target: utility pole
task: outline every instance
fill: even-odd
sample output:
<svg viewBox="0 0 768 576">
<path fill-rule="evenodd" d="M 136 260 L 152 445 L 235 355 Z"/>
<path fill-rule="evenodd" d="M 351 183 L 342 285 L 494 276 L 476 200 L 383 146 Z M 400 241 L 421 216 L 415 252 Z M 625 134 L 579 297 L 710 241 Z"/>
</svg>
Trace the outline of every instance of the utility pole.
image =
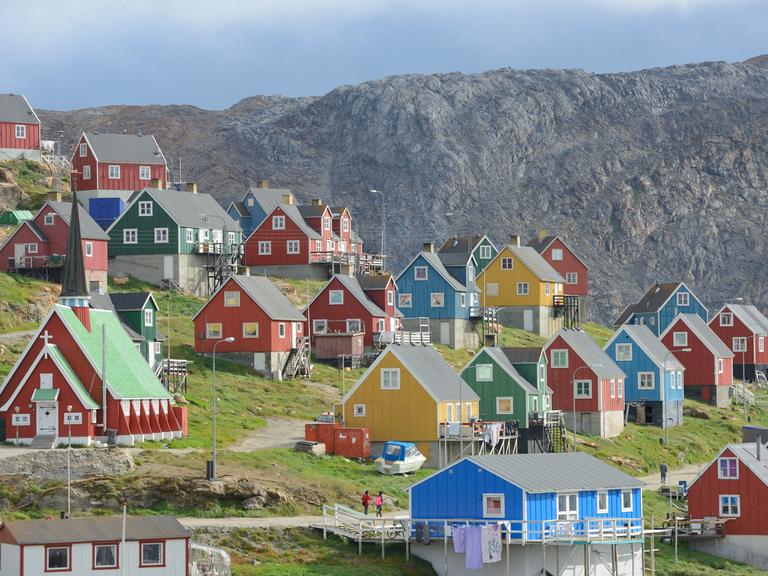
<svg viewBox="0 0 768 576">
<path fill-rule="evenodd" d="M 382 216 L 381 221 L 381 233 L 380 252 L 383 259 L 385 248 L 385 198 L 383 192 L 378 190 L 372 189 L 369 191 L 373 194 L 379 194 L 381 197 L 381 212 Z M 383 265 L 383 260 L 382 261 L 382 267 Z"/>
</svg>

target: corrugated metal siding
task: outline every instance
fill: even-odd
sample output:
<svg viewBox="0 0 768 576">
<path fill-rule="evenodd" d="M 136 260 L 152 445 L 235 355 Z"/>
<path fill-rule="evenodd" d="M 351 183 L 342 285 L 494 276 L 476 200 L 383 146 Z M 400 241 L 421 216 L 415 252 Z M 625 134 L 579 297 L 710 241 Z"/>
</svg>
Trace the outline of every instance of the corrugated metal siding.
<svg viewBox="0 0 768 576">
<path fill-rule="evenodd" d="M 175 254 L 179 252 L 178 245 L 179 228 L 170 216 L 145 192 L 123 212 L 110 231 L 109 252 L 109 257 L 120 255 L 163 254 Z M 138 211 L 140 201 L 153 201 L 153 216 L 139 216 Z M 154 228 L 168 228 L 168 243 L 154 243 Z M 135 228 L 137 232 L 137 244 L 123 244 L 123 230 Z"/>
<path fill-rule="evenodd" d="M 40 126 L 37 124 L 32 124 L 12 122 L 0 122 L 0 148 L 5 148 L 25 150 L 40 150 Z M 26 137 L 22 139 L 16 138 L 16 125 L 22 125 L 26 127 Z"/>
<path fill-rule="evenodd" d="M 460 306 L 460 295 L 448 283 L 421 255 L 399 276 L 397 281 L 399 294 L 410 293 L 412 297 L 412 308 L 400 308 L 406 318 L 425 317 L 438 319 L 469 318 L 469 301 L 465 307 Z M 415 281 L 414 268 L 418 266 L 428 266 L 428 277 L 426 281 Z M 444 293 L 444 307 L 431 307 L 431 293 Z"/>
<path fill-rule="evenodd" d="M 521 489 L 468 461 L 463 461 L 450 468 L 440 471 L 421 484 L 413 488 L 411 494 L 411 511 L 413 519 L 446 518 L 483 520 L 483 494 L 500 493 L 505 495 L 505 520 L 521 520 L 523 516 L 523 493 Z"/>
</svg>

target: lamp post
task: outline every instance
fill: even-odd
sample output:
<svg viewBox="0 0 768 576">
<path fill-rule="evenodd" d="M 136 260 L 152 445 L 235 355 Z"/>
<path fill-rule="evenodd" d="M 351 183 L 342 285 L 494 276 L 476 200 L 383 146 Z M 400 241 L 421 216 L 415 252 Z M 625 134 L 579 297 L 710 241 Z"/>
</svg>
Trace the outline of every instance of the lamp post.
<svg viewBox="0 0 768 576">
<path fill-rule="evenodd" d="M 666 399 L 665 396 L 666 385 L 667 363 L 669 356 L 675 352 L 686 353 L 691 352 L 691 348 L 687 347 L 685 348 L 673 349 L 669 349 L 665 355 L 663 364 L 664 372 L 664 376 L 662 384 L 662 393 L 663 397 L 662 400 L 664 405 Z M 666 416 L 666 410 L 665 412 L 665 420 L 663 420 L 665 431 L 665 444 L 667 448 L 669 445 L 669 429 L 668 422 L 670 421 L 674 422 L 676 420 Z"/>
<path fill-rule="evenodd" d="M 15 405 L 14 410 L 15 415 L 16 413 L 16 420 L 15 425 L 16 431 L 16 447 L 20 446 L 19 445 L 19 426 L 18 415 L 20 411 L 20 407 Z"/>
<path fill-rule="evenodd" d="M 71 412 L 73 408 L 71 404 L 66 407 L 67 414 L 68 434 L 67 461 L 67 518 L 71 518 Z"/>
<path fill-rule="evenodd" d="M 212 446 L 212 467 L 210 480 L 216 480 L 217 475 L 216 470 L 216 397 L 216 347 L 223 342 L 231 343 L 235 341 L 235 337 L 228 337 L 226 338 L 220 339 L 215 342 L 213 348 L 212 386 L 212 409 L 213 413 L 212 426 L 212 437 L 213 441 Z"/>
<path fill-rule="evenodd" d="M 577 440 L 576 435 L 576 419 L 577 415 L 576 411 L 577 383 L 576 376 L 579 371 L 583 369 L 590 369 L 595 368 L 602 367 L 602 364 L 598 363 L 597 364 L 587 365 L 583 365 L 576 368 L 573 373 L 573 442 L 573 451 L 576 452 L 577 451 L 576 444 Z"/>
<path fill-rule="evenodd" d="M 373 189 L 369 191 L 373 194 L 379 194 L 381 197 L 381 210 L 382 214 L 381 233 L 381 241 L 380 248 L 381 256 L 383 259 L 385 247 L 385 198 L 383 192 Z"/>
</svg>

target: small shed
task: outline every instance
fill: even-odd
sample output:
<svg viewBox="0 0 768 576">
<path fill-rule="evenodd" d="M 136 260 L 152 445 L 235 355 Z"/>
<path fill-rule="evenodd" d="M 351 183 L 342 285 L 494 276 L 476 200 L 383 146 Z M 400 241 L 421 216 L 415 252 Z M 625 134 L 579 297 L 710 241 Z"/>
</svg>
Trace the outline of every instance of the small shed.
<svg viewBox="0 0 768 576">
<path fill-rule="evenodd" d="M 345 366 L 348 361 L 355 366 L 358 365 L 364 354 L 364 333 L 360 332 L 337 332 L 325 334 L 314 334 L 314 352 L 317 360 L 333 361 L 337 362 L 340 356 L 344 356 Z"/>
<path fill-rule="evenodd" d="M 33 218 L 32 212 L 28 210 L 7 210 L 0 213 L 0 225 L 7 226 L 15 226 L 25 221 L 30 220 Z"/>
</svg>

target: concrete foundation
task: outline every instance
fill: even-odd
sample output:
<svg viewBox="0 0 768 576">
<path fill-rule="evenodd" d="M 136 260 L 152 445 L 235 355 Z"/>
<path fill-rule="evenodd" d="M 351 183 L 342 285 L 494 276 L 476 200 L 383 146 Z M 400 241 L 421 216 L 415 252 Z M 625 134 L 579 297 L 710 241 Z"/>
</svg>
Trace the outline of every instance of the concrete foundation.
<svg viewBox="0 0 768 576">
<path fill-rule="evenodd" d="M 166 258 L 171 259 L 170 266 L 173 280 L 179 284 L 183 289 L 197 296 L 208 296 L 208 280 L 205 265 L 213 261 L 215 255 L 201 254 L 151 254 L 147 255 L 121 255 L 109 259 L 109 270 L 111 275 L 124 274 L 155 285 L 161 285 L 165 277 Z"/>
<path fill-rule="evenodd" d="M 550 338 L 552 336 L 563 327 L 563 316 L 555 317 L 554 312 L 554 308 L 543 306 L 512 306 L 499 309 L 499 319 L 502 324 L 511 327 L 525 330 L 546 338 Z"/>
<path fill-rule="evenodd" d="M 0 148 L 0 161 L 25 159 L 39 162 L 42 158 L 42 154 L 40 150 L 17 149 L 13 148 Z"/>
<path fill-rule="evenodd" d="M 554 576 L 614 576 L 618 574 L 625 576 L 643 576 L 642 544 L 617 544 L 617 573 L 612 572 L 612 545 L 549 545 L 545 547 L 538 543 L 531 542 L 525 545 L 502 543 L 502 562 L 483 565 L 483 571 L 475 571 L 486 576 L 539 576 L 544 573 Z M 437 574 L 460 575 L 476 573 L 466 569 L 466 555 L 453 552 L 453 543 L 449 540 L 446 553 L 443 541 L 435 539 L 428 545 L 417 543 L 411 544 L 411 553 L 429 562 Z"/>
<path fill-rule="evenodd" d="M 611 438 L 620 435 L 624 429 L 624 412 L 620 410 L 612 410 L 614 411 L 591 412 L 577 412 L 574 424 L 574 412 L 564 412 L 566 427 L 572 432 L 576 426 L 576 433 L 598 436 L 602 438 Z"/>
<path fill-rule="evenodd" d="M 430 319 L 429 324 L 432 343 L 446 345 L 454 349 L 468 348 L 469 349 L 477 349 L 480 345 L 480 339 L 476 331 L 475 321 L 468 319 Z M 402 320 L 403 330 L 408 331 L 419 331 L 419 319 L 415 318 L 406 318 Z"/>
<path fill-rule="evenodd" d="M 695 385 L 685 383 L 685 397 L 691 399 L 702 401 L 720 408 L 729 406 L 731 402 L 731 392 L 729 386 Z"/>
<path fill-rule="evenodd" d="M 337 264 L 332 267 L 330 263 L 318 263 L 314 264 L 269 266 L 253 266 L 249 267 L 252 275 L 262 275 L 286 278 L 291 278 L 321 280 L 328 280 L 334 273 L 345 275 L 350 275 L 353 271 L 353 267 L 349 265 L 339 265 Z"/>
<path fill-rule="evenodd" d="M 689 545 L 692 549 L 731 560 L 749 564 L 762 570 L 768 570 L 768 536 L 729 536 L 721 540 L 692 540 Z"/>
<path fill-rule="evenodd" d="M 108 275 L 106 270 L 86 270 L 86 278 L 89 291 L 93 292 L 106 293 L 108 289 L 107 282 Z"/>
<path fill-rule="evenodd" d="M 656 402 L 647 402 L 641 406 L 630 405 L 629 410 L 628 420 L 640 424 L 647 424 L 657 426 L 664 428 L 669 427 L 673 427 L 682 424 L 683 418 L 683 403 L 681 399 L 680 401 Z"/>
<path fill-rule="evenodd" d="M 282 370 L 289 355 L 289 352 L 256 352 L 252 353 L 234 352 L 223 352 L 217 351 L 217 359 L 223 359 L 227 361 L 251 367 L 262 375 L 277 380 L 282 380 Z M 203 357 L 208 357 L 211 355 L 204 352 Z"/>
<path fill-rule="evenodd" d="M 768 375 L 768 365 L 742 364 L 739 362 L 742 353 L 736 353 L 733 364 L 733 377 L 743 380 L 745 376 L 748 381 L 755 382 L 756 371 L 760 371 L 764 374 Z"/>
</svg>

